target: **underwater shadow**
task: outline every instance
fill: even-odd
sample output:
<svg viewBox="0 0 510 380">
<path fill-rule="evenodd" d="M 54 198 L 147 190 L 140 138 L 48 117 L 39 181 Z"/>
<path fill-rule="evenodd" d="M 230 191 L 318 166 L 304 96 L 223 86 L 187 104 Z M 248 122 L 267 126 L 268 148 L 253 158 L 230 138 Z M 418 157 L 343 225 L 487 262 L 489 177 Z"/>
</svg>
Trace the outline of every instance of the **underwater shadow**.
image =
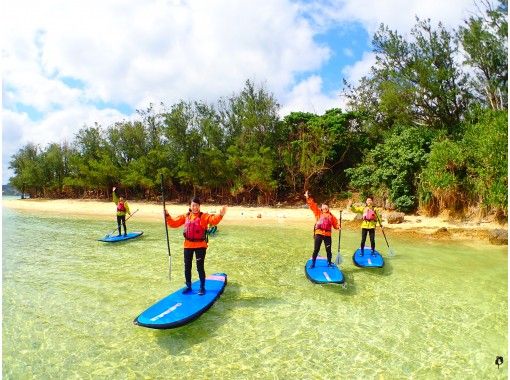
<svg viewBox="0 0 510 380">
<path fill-rule="evenodd" d="M 329 292 L 339 296 L 355 296 L 358 292 L 354 279 L 354 271 L 351 269 L 347 270 L 341 269 L 344 276 L 344 284 L 325 284 L 321 286 Z"/>
<path fill-rule="evenodd" d="M 390 276 L 393 272 L 393 266 L 390 261 L 386 257 L 384 261 L 384 266 L 381 268 L 371 268 L 361 267 L 355 266 L 356 270 L 356 271 L 360 271 L 367 274 L 371 276 L 383 277 Z"/>
<path fill-rule="evenodd" d="M 206 341 L 216 336 L 216 332 L 220 327 L 229 322 L 229 315 L 236 309 L 246 307 L 255 308 L 271 306 L 268 297 L 252 296 L 241 296 L 241 287 L 238 283 L 229 281 L 223 293 L 210 309 L 193 321 L 183 326 L 171 329 L 152 330 L 158 345 L 167 350 L 170 355 L 187 355 L 190 348 L 195 345 Z M 283 300 L 274 298 L 273 301 L 283 302 Z"/>
</svg>

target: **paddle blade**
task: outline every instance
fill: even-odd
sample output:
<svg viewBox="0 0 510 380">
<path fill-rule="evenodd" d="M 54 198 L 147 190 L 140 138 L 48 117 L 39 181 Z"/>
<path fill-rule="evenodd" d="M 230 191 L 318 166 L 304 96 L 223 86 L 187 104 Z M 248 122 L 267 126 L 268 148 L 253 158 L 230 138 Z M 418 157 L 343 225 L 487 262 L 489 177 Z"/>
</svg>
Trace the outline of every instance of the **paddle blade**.
<svg viewBox="0 0 510 380">
<path fill-rule="evenodd" d="M 389 251 L 389 255 L 390 257 L 394 257 L 395 255 L 395 253 L 390 247 Z"/>
<path fill-rule="evenodd" d="M 341 257 L 340 252 L 338 252 L 336 257 L 335 259 L 335 263 L 336 265 L 340 265 L 341 264 L 343 260 L 342 259 L 342 255 Z"/>
</svg>

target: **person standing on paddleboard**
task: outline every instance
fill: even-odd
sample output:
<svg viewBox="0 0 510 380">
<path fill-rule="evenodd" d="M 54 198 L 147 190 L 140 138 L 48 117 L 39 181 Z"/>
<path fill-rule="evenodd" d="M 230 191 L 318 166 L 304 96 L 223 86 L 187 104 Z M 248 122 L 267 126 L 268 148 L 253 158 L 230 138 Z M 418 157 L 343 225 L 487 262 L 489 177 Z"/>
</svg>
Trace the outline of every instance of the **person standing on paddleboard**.
<svg viewBox="0 0 510 380">
<path fill-rule="evenodd" d="M 307 189 L 304 195 L 306 199 L 307 203 L 314 214 L 316 221 L 314 228 L 314 250 L 312 256 L 312 263 L 310 268 L 314 268 L 321 244 L 323 241 L 327 255 L 328 266 L 332 266 L 332 253 L 331 248 L 332 240 L 331 235 L 332 228 L 339 229 L 341 228 L 337 218 L 329 212 L 329 206 L 326 204 L 322 204 L 320 209 L 313 199 L 309 194 Z"/>
<path fill-rule="evenodd" d="M 373 201 L 372 197 L 367 197 L 365 202 L 365 206 L 359 206 L 357 207 L 351 204 L 350 208 L 352 212 L 358 213 L 362 213 L 363 219 L 361 226 L 362 235 L 361 236 L 360 251 L 361 251 L 360 255 L 363 256 L 364 254 L 364 250 L 367 234 L 369 235 L 371 246 L 371 255 L 375 256 L 375 232 L 377 224 L 377 216 L 376 211 L 373 205 Z"/>
<path fill-rule="evenodd" d="M 126 221 L 126 213 L 131 214 L 128 203 L 123 197 L 119 197 L 116 190 L 116 187 L 113 187 L 112 191 L 113 195 L 113 201 L 117 207 L 117 214 L 118 236 L 121 236 L 121 225 L 123 226 L 124 232 L 124 236 L 128 235 L 127 234 Z"/>
<path fill-rule="evenodd" d="M 205 272 L 204 263 L 206 254 L 206 250 L 208 246 L 207 231 L 208 226 L 212 225 L 216 225 L 221 221 L 227 210 L 227 206 L 223 206 L 220 210 L 219 215 L 211 215 L 200 211 L 200 207 L 201 203 L 199 197 L 195 197 L 191 200 L 189 211 L 185 214 L 172 218 L 166 210 L 165 213 L 165 218 L 167 225 L 173 228 L 177 228 L 184 225 L 183 237 L 185 238 L 184 243 L 184 270 L 186 286 L 183 292 L 185 294 L 191 293 L 192 289 L 191 275 L 193 255 L 195 252 L 197 270 L 200 281 L 200 288 L 198 294 L 205 295 Z"/>
</svg>

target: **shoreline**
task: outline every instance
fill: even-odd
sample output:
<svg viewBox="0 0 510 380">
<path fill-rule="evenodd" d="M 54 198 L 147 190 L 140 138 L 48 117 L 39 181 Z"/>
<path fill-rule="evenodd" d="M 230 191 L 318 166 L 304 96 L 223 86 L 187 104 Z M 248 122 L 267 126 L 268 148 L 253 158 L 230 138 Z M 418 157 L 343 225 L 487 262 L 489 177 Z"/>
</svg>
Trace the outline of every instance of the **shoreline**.
<svg viewBox="0 0 510 380">
<path fill-rule="evenodd" d="M 436 217 L 431 217 L 416 215 L 405 215 L 403 223 L 395 224 L 388 224 L 383 218 L 383 225 L 385 230 L 395 234 L 414 236 L 420 235 L 428 238 L 452 240 L 465 239 L 488 239 L 492 230 L 499 229 L 508 230 L 508 223 L 502 224 L 494 222 L 478 222 L 472 221 L 458 222 L 444 219 L 440 216 Z M 115 207 L 112 201 L 81 199 L 36 199 L 2 198 L 3 207 L 24 211 L 30 211 L 46 213 L 54 215 L 69 215 L 109 219 L 115 215 Z M 223 223 L 240 223 L 253 224 L 255 220 L 265 223 L 270 222 L 294 224 L 298 225 L 312 223 L 313 217 L 310 211 L 303 202 L 303 206 L 293 208 L 229 206 Z M 152 221 L 160 220 L 162 216 L 162 203 L 131 201 L 127 200 L 132 213 L 138 209 L 137 220 Z M 342 227 L 351 230 L 359 229 L 360 222 L 355 219 L 356 214 L 348 210 L 342 210 Z M 166 207 L 170 214 L 177 215 L 187 212 L 188 204 L 167 203 Z M 205 203 L 200 206 L 203 212 L 214 213 L 219 212 L 220 205 L 213 205 Z M 331 209 L 336 217 L 339 210 Z"/>
</svg>

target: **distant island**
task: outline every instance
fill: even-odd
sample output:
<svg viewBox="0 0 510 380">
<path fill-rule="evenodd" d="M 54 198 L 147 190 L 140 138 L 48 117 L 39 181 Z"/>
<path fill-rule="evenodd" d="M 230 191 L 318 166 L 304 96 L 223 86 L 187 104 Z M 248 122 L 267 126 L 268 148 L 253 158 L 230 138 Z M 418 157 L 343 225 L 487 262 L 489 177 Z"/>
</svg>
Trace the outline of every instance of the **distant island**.
<svg viewBox="0 0 510 380">
<path fill-rule="evenodd" d="M 2 196 L 17 196 L 22 194 L 18 191 L 18 190 L 11 186 L 7 184 L 8 185 L 2 185 Z"/>
</svg>

